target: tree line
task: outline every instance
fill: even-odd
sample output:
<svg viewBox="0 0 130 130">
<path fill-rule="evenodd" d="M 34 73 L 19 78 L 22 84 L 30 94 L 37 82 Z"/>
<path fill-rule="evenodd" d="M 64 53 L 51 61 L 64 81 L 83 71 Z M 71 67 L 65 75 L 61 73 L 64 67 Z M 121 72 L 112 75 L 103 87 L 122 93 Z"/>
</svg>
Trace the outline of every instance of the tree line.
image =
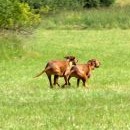
<svg viewBox="0 0 130 130">
<path fill-rule="evenodd" d="M 0 28 L 7 29 L 19 29 L 25 27 L 30 27 L 35 26 L 39 24 L 41 20 L 41 15 L 45 14 L 44 13 L 60 11 L 67 9 L 68 10 L 74 10 L 83 8 L 84 9 L 92 8 L 105 7 L 103 6 L 108 7 L 114 3 L 116 1 L 114 0 L 0 0 Z"/>
</svg>

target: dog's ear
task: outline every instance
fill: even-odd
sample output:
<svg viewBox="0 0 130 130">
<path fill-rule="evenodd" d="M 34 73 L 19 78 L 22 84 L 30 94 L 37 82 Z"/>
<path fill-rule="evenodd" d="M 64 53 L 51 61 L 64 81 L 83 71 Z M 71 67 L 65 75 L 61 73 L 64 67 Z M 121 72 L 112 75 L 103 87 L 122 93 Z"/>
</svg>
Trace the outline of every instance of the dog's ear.
<svg viewBox="0 0 130 130">
<path fill-rule="evenodd" d="M 70 56 L 70 60 L 74 60 L 76 58 L 74 56 Z"/>
<path fill-rule="evenodd" d="M 69 56 L 66 56 L 63 58 L 68 59 L 69 59 Z"/>
<path fill-rule="evenodd" d="M 91 61 L 90 59 L 87 63 L 90 65 L 93 65 L 94 61 L 92 58 Z"/>
<path fill-rule="evenodd" d="M 73 60 L 76 58 L 73 56 L 66 56 L 63 58 Z"/>
<path fill-rule="evenodd" d="M 91 60 L 90 60 L 86 63 L 91 63 L 93 61 Z"/>
<path fill-rule="evenodd" d="M 96 62 L 96 59 L 92 59 L 87 62 Z"/>
</svg>

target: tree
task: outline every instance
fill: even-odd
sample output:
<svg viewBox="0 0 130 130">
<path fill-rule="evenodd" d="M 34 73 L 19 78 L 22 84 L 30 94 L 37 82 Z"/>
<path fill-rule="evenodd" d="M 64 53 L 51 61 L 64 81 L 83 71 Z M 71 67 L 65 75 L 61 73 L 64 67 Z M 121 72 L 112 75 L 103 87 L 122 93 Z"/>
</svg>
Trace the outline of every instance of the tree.
<svg viewBox="0 0 130 130">
<path fill-rule="evenodd" d="M 28 4 L 26 3 L 21 3 L 17 0 L 0 0 L 0 28 L 13 29 L 22 28 L 20 27 L 29 26 L 27 27 L 32 26 L 39 23 L 40 22 L 40 18 L 39 14 L 34 14 L 31 10 Z"/>
</svg>

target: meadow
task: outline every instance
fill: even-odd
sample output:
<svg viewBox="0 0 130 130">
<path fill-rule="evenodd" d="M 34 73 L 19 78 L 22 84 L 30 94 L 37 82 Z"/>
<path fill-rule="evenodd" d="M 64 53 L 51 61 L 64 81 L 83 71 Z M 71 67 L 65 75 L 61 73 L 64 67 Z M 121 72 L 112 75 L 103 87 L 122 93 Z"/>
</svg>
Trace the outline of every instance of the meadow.
<svg viewBox="0 0 130 130">
<path fill-rule="evenodd" d="M 130 81 L 130 70 L 129 72 L 130 62 L 129 58 L 130 52 L 130 30 L 113 29 L 109 30 L 46 30 L 42 28 L 38 28 L 30 34 L 18 34 L 11 32 L 1 34 L 0 39 L 0 77 L 0 129 L 3 130 L 59 130 L 87 130 L 85 129 L 94 130 L 129 130 L 130 128 Z M 45 74 L 37 79 L 31 78 L 43 69 L 48 61 L 52 59 L 62 59 L 67 55 L 74 55 L 79 59 L 79 63 L 86 63 L 89 59 L 94 58 L 100 59 L 101 67 L 93 71 L 92 76 L 87 83 L 89 88 L 90 89 L 84 89 L 82 83 L 78 89 L 76 86 L 76 79 L 71 79 L 72 86 L 68 88 L 62 89 L 57 87 L 53 89 L 49 88 L 48 80 Z M 59 79 L 60 84 L 63 84 L 63 78 Z"/>
<path fill-rule="evenodd" d="M 9 30 L 0 31 L 0 130 L 130 130 L 130 70 L 129 72 L 130 62 L 129 58 L 130 54 L 130 9 L 130 0 L 117 0 L 115 5 L 109 8 L 100 8 L 84 10 L 65 10 L 58 12 L 47 14 L 43 14 L 42 22 L 37 28 L 20 32 Z M 71 55 L 76 56 L 80 63 L 84 63 L 93 58 L 98 59 L 101 63 L 100 68 L 94 70 L 90 79 L 88 80 L 87 85 L 89 89 L 84 88 L 81 83 L 79 88 L 76 87 L 76 80 L 74 77 L 71 81 L 72 86 L 62 89 L 57 86 L 52 89 L 49 88 L 49 83 L 46 74 L 38 78 L 34 79 L 33 77 L 43 69 L 49 60 L 58 59 L 63 60 L 65 55 Z M 60 78 L 58 83 L 63 84 L 64 80 Z"/>
<path fill-rule="evenodd" d="M 90 29 L 114 29 L 112 28 L 119 29 L 129 29 L 130 27 L 130 4 L 128 4 L 124 6 L 124 4 L 118 4 L 116 5 L 108 8 L 102 7 L 103 8 L 86 9 L 68 10 L 59 11 L 52 13 L 49 15 L 44 15 L 42 25 L 41 23 L 41 28 L 50 29 L 50 30 L 55 29 L 64 29 L 71 30 L 75 29 L 79 30 Z"/>
</svg>

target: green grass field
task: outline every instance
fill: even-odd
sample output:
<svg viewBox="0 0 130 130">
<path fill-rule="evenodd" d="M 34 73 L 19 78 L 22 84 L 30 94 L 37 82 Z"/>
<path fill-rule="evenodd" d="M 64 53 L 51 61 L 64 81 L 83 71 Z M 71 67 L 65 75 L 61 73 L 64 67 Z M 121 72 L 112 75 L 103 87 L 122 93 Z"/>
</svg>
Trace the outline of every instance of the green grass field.
<svg viewBox="0 0 130 130">
<path fill-rule="evenodd" d="M 77 130 L 130 130 L 130 70 L 129 72 L 130 62 L 129 58 L 130 54 L 130 30 L 121 30 L 119 29 L 105 30 L 51 30 L 37 29 L 32 35 L 22 35 L 10 34 L 0 37 L 0 48 L 1 52 L 0 61 L 0 130 Z M 33 79 L 32 77 L 43 69 L 48 61 L 52 59 L 62 59 L 67 55 L 74 55 L 79 59 L 79 63 L 86 63 L 89 59 L 94 58 L 100 59 L 101 67 L 93 71 L 92 76 L 88 82 L 89 89 L 82 88 L 82 83 L 79 88 L 76 88 L 76 78 L 71 80 L 72 87 L 64 89 L 58 88 L 50 89 L 49 87 L 48 80 L 45 74 L 37 79 Z M 59 82 L 63 83 L 62 77 Z"/>
<path fill-rule="evenodd" d="M 75 10 L 76 11 L 71 10 L 67 11 L 67 10 L 55 13 L 52 13 L 48 15 L 43 15 L 43 21 L 41 25 L 41 28 L 50 29 L 67 29 L 71 30 L 75 29 L 79 30 L 90 29 L 114 29 L 112 28 L 119 29 L 130 29 L 130 8 L 129 3 L 127 6 L 117 5 L 113 6 L 109 8 L 102 8 L 88 9 L 90 10 L 85 9 Z"/>
<path fill-rule="evenodd" d="M 116 4 L 117 3 L 121 6 L 125 6 L 130 4 L 130 1 L 128 0 L 116 0 Z"/>
</svg>

